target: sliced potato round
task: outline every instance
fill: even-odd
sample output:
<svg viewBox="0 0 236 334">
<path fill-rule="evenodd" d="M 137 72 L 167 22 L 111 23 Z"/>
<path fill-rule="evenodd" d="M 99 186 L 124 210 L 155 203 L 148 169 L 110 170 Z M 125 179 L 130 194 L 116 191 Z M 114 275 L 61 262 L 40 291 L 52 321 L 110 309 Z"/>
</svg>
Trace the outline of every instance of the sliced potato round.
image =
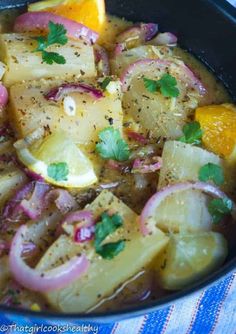
<svg viewBox="0 0 236 334">
<path fill-rule="evenodd" d="M 167 248 L 159 260 L 157 273 L 159 281 L 162 287 L 168 290 L 177 290 L 182 289 L 204 277 L 206 275 L 221 266 L 225 260 L 227 255 L 227 242 L 221 234 L 213 232 L 203 232 L 205 233 L 189 234 L 180 234 L 172 235 Z"/>
<path fill-rule="evenodd" d="M 140 123 L 144 130 L 151 138 L 155 139 L 161 137 L 172 139 L 179 138 L 182 134 L 182 128 L 197 106 L 201 98 L 201 94 L 204 94 L 204 89 L 202 85 L 199 81 L 183 62 L 174 58 L 168 61 L 159 59 L 142 59 L 130 65 L 123 73 L 121 79 L 124 93 L 123 104 L 125 114 L 135 119 L 135 121 Z M 154 80 L 160 80 L 163 75 L 168 73 L 177 80 L 177 86 L 180 92 L 179 97 L 165 97 L 159 91 L 151 92 L 144 86 L 144 78 Z"/>
</svg>

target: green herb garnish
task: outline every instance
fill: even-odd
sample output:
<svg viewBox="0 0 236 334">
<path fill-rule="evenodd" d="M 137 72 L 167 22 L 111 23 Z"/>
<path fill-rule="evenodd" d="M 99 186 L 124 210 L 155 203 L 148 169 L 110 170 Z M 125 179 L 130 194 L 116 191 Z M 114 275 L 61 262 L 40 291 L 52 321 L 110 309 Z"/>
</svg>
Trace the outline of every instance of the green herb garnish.
<svg viewBox="0 0 236 334">
<path fill-rule="evenodd" d="M 69 173 L 69 171 L 68 164 L 65 162 L 61 162 L 57 163 L 53 163 L 48 166 L 47 171 L 48 176 L 56 181 L 67 181 L 67 177 Z"/>
<path fill-rule="evenodd" d="M 210 214 L 211 214 L 213 221 L 214 224 L 220 223 L 224 216 L 231 213 L 233 206 L 233 204 L 231 200 L 227 198 L 223 198 L 225 199 L 214 199 L 209 203 L 208 208 Z"/>
<path fill-rule="evenodd" d="M 119 130 L 115 129 L 112 127 L 108 127 L 103 130 L 99 133 L 99 137 L 101 142 L 96 145 L 96 150 L 102 158 L 107 159 L 112 159 L 118 161 L 123 161 L 128 160 L 130 155 L 130 151 L 127 142 L 122 138 L 120 133 Z"/>
<path fill-rule="evenodd" d="M 124 225 L 123 224 L 123 220 L 121 216 L 117 214 L 115 214 L 111 216 L 104 212 L 101 216 L 101 221 L 96 224 L 95 227 L 95 240 L 94 242 L 96 253 L 100 255 L 104 258 L 107 259 L 111 259 L 115 257 L 117 255 L 124 249 L 125 245 L 125 241 L 123 240 L 118 241 L 113 243 L 109 243 L 102 245 L 102 243 L 106 238 L 108 236 L 113 233 L 119 228 Z"/>
<path fill-rule="evenodd" d="M 222 167 L 213 163 L 208 163 L 200 168 L 199 173 L 199 180 L 205 182 L 209 181 L 213 181 L 215 184 L 219 186 L 223 184 L 224 182 L 224 175 Z"/>
<path fill-rule="evenodd" d="M 197 145 L 200 145 L 202 140 L 203 132 L 200 126 L 200 123 L 195 121 L 190 123 L 189 123 L 184 126 L 183 129 L 184 136 L 183 136 L 180 138 L 179 139 L 180 142 Z"/>
<path fill-rule="evenodd" d="M 100 87 L 101 87 L 103 91 L 105 91 L 110 82 L 113 80 L 111 77 L 107 77 L 100 83 Z"/>
<path fill-rule="evenodd" d="M 68 42 L 68 39 L 66 35 L 67 31 L 63 25 L 61 24 L 56 24 L 50 21 L 48 25 L 49 32 L 47 36 L 45 37 L 42 36 L 33 38 L 38 42 L 38 46 L 34 52 L 42 52 L 42 61 L 50 65 L 54 63 L 61 64 L 65 64 L 66 62 L 65 57 L 55 52 L 49 52 L 45 50 L 50 46 L 55 44 L 64 45 Z"/>
<path fill-rule="evenodd" d="M 111 260 L 112 259 L 116 256 L 121 252 L 124 250 L 125 246 L 125 241 L 123 240 L 118 241 L 113 243 L 108 243 L 104 245 L 99 247 L 96 249 L 96 253 L 102 256 L 102 258 Z"/>
<path fill-rule="evenodd" d="M 149 79 L 144 77 L 143 79 L 145 87 L 149 92 L 154 93 L 158 91 L 160 91 L 163 96 L 166 97 L 178 97 L 180 94 L 180 92 L 177 86 L 177 79 L 169 74 L 164 74 L 161 78 L 160 80 L 155 80 Z"/>
</svg>

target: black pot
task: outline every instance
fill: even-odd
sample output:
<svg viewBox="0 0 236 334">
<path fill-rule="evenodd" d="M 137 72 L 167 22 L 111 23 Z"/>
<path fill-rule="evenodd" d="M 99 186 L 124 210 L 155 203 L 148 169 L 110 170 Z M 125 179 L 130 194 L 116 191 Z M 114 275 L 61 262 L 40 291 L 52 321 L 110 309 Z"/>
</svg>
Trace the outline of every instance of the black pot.
<svg viewBox="0 0 236 334">
<path fill-rule="evenodd" d="M 159 23 L 161 30 L 174 32 L 178 37 L 180 45 L 191 52 L 205 63 L 225 85 L 236 102 L 236 50 L 235 46 L 236 34 L 236 9 L 223 0 L 130 0 L 107 0 L 107 9 L 109 13 L 134 21 L 155 22 Z M 117 321 L 151 312 L 164 307 L 172 303 L 181 298 L 215 283 L 236 268 L 236 242 L 235 247 L 230 250 L 226 263 L 218 270 L 199 282 L 184 290 L 152 302 L 146 305 L 104 314 L 91 314 L 87 315 L 81 314 L 61 314 L 49 312 L 41 312 L 39 313 L 0 306 L 0 312 L 1 316 L 11 319 L 15 317 L 30 320 L 31 324 L 35 321 L 41 321 L 49 323 L 57 323 L 58 320 L 72 323 L 85 322 L 100 322 Z M 0 0 L 0 8 L 8 8 L 21 7 L 27 3 L 36 1 L 12 0 Z"/>
</svg>

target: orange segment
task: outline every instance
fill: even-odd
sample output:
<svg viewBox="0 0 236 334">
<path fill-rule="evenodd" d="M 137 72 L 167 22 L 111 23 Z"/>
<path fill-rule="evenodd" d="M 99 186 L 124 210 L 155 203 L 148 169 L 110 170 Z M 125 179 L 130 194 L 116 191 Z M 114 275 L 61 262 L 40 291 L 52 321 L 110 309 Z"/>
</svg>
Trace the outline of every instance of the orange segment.
<svg viewBox="0 0 236 334">
<path fill-rule="evenodd" d="M 105 5 L 104 0 L 49 0 L 47 1 L 41 1 L 34 4 L 29 5 L 28 10 L 31 11 L 45 11 L 53 13 L 81 23 L 94 30 L 100 32 L 102 28 L 105 21 Z"/>
<path fill-rule="evenodd" d="M 236 147 L 236 106 L 229 104 L 224 104 L 222 105 L 213 105 L 209 106 L 201 107 L 197 109 L 195 114 L 195 118 L 200 124 L 204 132 L 203 137 L 203 142 L 206 148 L 217 154 L 225 157 L 229 157 L 235 151 Z"/>
</svg>

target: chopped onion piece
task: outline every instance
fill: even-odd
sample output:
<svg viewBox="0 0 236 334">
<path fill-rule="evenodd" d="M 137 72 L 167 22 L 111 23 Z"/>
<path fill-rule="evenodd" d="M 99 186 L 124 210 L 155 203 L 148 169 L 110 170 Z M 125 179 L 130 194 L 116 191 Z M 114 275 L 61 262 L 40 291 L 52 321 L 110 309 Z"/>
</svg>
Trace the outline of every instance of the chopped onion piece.
<svg viewBox="0 0 236 334">
<path fill-rule="evenodd" d="M 149 159 L 135 159 L 133 166 L 132 172 L 135 173 L 139 173 L 143 174 L 152 173 L 158 171 L 162 166 L 162 162 L 160 157 L 153 157 Z"/>
<path fill-rule="evenodd" d="M 39 218 L 45 208 L 45 197 L 46 193 L 50 190 L 50 186 L 48 184 L 41 182 L 35 182 L 34 190 L 30 199 L 23 199 L 19 205 L 18 204 L 18 209 L 23 211 L 25 215 L 29 217 L 30 219 L 35 220 Z"/>
<path fill-rule="evenodd" d="M 14 219 L 18 213 L 17 211 L 18 206 L 22 200 L 23 200 L 28 196 L 30 195 L 33 190 L 34 186 L 34 182 L 30 182 L 25 185 L 18 191 L 16 193 L 14 197 L 8 201 L 3 210 L 2 217 L 5 220 L 14 220 Z"/>
<path fill-rule="evenodd" d="M 141 134 L 134 131 L 128 130 L 126 132 L 128 137 L 144 145 L 148 143 L 148 139 Z"/>
<path fill-rule="evenodd" d="M 47 12 L 27 12 L 17 17 L 15 22 L 14 29 L 15 32 L 31 32 L 48 31 L 48 25 L 50 21 L 56 24 L 62 24 L 65 28 L 67 30 L 67 34 L 69 38 L 78 39 L 83 39 L 90 44 L 94 44 L 97 40 L 99 36 L 96 32 L 90 29 L 82 24 L 78 23 L 75 21 Z"/>
<path fill-rule="evenodd" d="M 5 86 L 1 84 L 0 85 L 0 108 L 2 108 L 6 107 L 6 106 L 8 102 L 8 92 Z"/>
<path fill-rule="evenodd" d="M 149 41 L 157 34 L 158 30 L 158 25 L 154 23 L 150 23 L 144 24 L 146 23 L 141 23 L 141 24 L 133 26 L 127 29 L 120 34 L 119 34 L 117 38 L 117 42 L 120 43 L 129 42 L 133 40 L 139 40 L 141 44 L 142 43 Z"/>
<path fill-rule="evenodd" d="M 99 75 L 104 76 L 109 76 L 110 74 L 110 69 L 109 58 L 106 50 L 102 47 L 98 45 L 95 45 L 94 48 L 95 55 L 95 59 L 97 66 L 99 74 Z"/>
<path fill-rule="evenodd" d="M 84 211 L 79 211 L 73 212 L 67 215 L 62 222 L 62 226 L 64 225 L 76 223 L 76 226 L 74 230 L 74 241 L 79 243 L 83 243 L 88 241 L 92 239 L 94 235 L 95 229 L 94 230 L 95 221 L 93 215 L 94 214 L 90 211 L 82 210 Z"/>
<path fill-rule="evenodd" d="M 122 54 L 122 52 L 126 50 L 126 46 L 125 43 L 117 43 L 114 50 L 114 55 L 117 56 L 121 54 Z"/>
<path fill-rule="evenodd" d="M 166 33 L 159 33 L 155 38 L 150 41 L 150 44 L 155 45 L 164 45 L 175 46 L 177 43 L 177 37 L 173 34 L 169 32 L 164 32 Z"/>
<path fill-rule="evenodd" d="M 61 189 L 53 189 L 46 195 L 45 200 L 46 203 L 55 202 L 56 206 L 60 211 L 61 213 L 65 214 L 74 209 L 77 207 L 77 204 L 73 197 L 68 191 Z"/>
<path fill-rule="evenodd" d="M 63 84 L 50 90 L 44 97 L 48 100 L 52 101 L 57 102 L 61 99 L 66 95 L 70 93 L 76 92 L 83 93 L 87 93 L 91 95 L 95 100 L 99 99 L 103 97 L 103 93 L 99 90 L 87 84 L 81 83 L 66 83 L 68 84 Z"/>
<path fill-rule="evenodd" d="M 25 241 L 26 235 L 28 230 L 26 225 L 22 225 L 18 230 L 13 240 L 10 251 L 9 260 L 10 269 L 16 281 L 26 288 L 35 291 L 42 292 L 46 292 L 55 290 L 60 289 L 70 284 L 79 278 L 83 274 L 88 270 L 89 262 L 85 255 L 77 256 L 74 257 L 66 263 L 55 268 L 44 272 L 41 272 L 28 266 L 23 260 L 21 256 L 23 249 L 23 244 Z"/>
<path fill-rule="evenodd" d="M 188 190 L 199 190 L 203 192 L 216 198 L 229 198 L 226 194 L 214 186 L 210 184 L 201 182 L 191 183 L 187 182 L 185 183 L 180 183 L 173 185 L 168 186 L 164 188 L 155 194 L 149 199 L 144 208 L 141 214 L 140 218 L 141 232 L 145 236 L 154 231 L 156 227 L 155 226 L 155 217 L 158 213 L 157 209 L 160 204 L 168 197 L 175 193 Z M 234 202 L 233 205 L 232 215 L 236 220 L 236 206 Z"/>
<path fill-rule="evenodd" d="M 65 113 L 69 116 L 75 116 L 76 114 L 76 103 L 74 99 L 70 96 L 66 96 L 64 99 L 63 103 L 64 107 L 64 109 Z"/>
</svg>

